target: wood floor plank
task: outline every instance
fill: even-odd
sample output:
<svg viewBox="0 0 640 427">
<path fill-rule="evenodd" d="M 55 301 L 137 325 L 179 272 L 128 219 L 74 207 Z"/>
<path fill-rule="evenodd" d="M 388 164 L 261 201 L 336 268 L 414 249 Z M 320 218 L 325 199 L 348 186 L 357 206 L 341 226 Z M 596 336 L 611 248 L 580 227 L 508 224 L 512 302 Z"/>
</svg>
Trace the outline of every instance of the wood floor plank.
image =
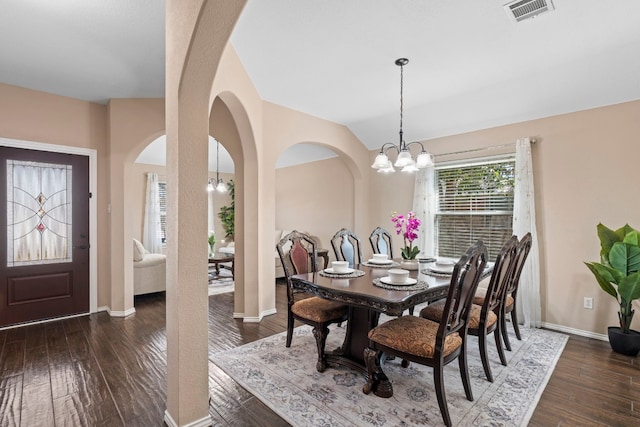
<svg viewBox="0 0 640 427">
<path fill-rule="evenodd" d="M 2 387 L 0 387 L 0 407 L 1 425 L 8 427 L 16 427 L 20 426 L 20 418 L 22 407 L 22 375 L 15 375 L 7 378 L 2 378 Z"/>
</svg>

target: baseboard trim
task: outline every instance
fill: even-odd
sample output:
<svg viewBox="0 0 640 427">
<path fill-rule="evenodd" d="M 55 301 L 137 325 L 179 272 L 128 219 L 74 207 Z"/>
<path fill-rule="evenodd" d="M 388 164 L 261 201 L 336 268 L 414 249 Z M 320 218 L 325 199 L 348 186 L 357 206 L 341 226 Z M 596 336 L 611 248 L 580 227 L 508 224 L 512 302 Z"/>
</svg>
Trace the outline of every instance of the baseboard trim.
<svg viewBox="0 0 640 427">
<path fill-rule="evenodd" d="M 234 312 L 233 314 L 233 318 L 236 319 L 243 319 L 244 317 L 244 313 L 240 313 Z"/>
<path fill-rule="evenodd" d="M 200 419 L 184 425 L 181 427 L 208 427 L 213 425 L 211 417 L 208 415 Z M 178 425 L 173 419 L 167 410 L 165 410 L 164 419 L 165 424 L 169 427 L 178 427 Z"/>
<path fill-rule="evenodd" d="M 0 327 L 0 331 L 12 329 L 27 326 L 46 323 L 68 319 L 84 316 L 90 315 L 90 313 L 81 313 L 52 318 L 35 321 L 16 324 L 3 327 Z"/>
<path fill-rule="evenodd" d="M 108 314 L 112 317 L 127 317 L 134 314 L 136 312 L 135 307 L 133 307 L 127 310 L 123 311 L 113 311 L 111 310 L 107 307 Z"/>
<path fill-rule="evenodd" d="M 109 313 L 110 309 L 108 306 L 101 306 L 96 309 L 96 312 L 100 312 L 105 311 L 108 313 Z"/>
<path fill-rule="evenodd" d="M 588 331 L 581 330 L 560 325 L 544 322 L 543 321 L 542 327 L 552 330 L 581 336 L 605 341 L 608 341 L 608 335 L 600 334 Z"/>
<path fill-rule="evenodd" d="M 273 309 L 266 310 L 260 313 L 261 314 L 257 317 L 243 317 L 243 322 L 248 323 L 259 323 L 265 316 L 272 315 L 277 313 L 277 311 L 274 307 Z M 235 318 L 235 313 L 234 316 Z"/>
</svg>

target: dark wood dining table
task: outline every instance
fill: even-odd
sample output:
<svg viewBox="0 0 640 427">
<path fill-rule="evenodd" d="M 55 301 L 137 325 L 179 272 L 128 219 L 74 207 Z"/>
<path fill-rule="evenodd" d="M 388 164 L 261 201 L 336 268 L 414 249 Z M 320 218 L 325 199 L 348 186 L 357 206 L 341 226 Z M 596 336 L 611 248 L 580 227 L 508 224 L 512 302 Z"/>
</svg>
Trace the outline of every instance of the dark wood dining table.
<svg viewBox="0 0 640 427">
<path fill-rule="evenodd" d="M 379 268 L 361 264 L 356 267 L 365 274 L 356 278 L 335 278 L 322 276 L 319 272 L 291 276 L 292 285 L 298 289 L 323 298 L 341 302 L 350 306 L 349 318 L 347 323 L 345 339 L 341 347 L 335 350 L 326 352 L 326 360 L 329 365 L 334 364 L 350 367 L 360 372 L 366 377 L 367 373 L 364 361 L 364 350 L 369 346 L 368 331 L 378 325 L 380 314 L 384 313 L 391 316 L 399 316 L 406 310 L 418 304 L 429 302 L 446 297 L 450 281 L 450 276 L 435 276 L 415 271 L 410 271 L 410 277 L 427 284 L 426 288 L 418 290 L 391 290 L 374 285 L 373 280 L 388 276 L 388 269 L 397 267 Z"/>
</svg>

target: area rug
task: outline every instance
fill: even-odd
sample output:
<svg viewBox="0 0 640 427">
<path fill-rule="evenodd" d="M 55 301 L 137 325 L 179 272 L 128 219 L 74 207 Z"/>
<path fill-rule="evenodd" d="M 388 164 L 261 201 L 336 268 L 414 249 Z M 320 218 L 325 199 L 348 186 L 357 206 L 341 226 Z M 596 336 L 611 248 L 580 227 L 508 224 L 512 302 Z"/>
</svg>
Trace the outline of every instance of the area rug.
<svg viewBox="0 0 640 427">
<path fill-rule="evenodd" d="M 209 296 L 221 294 L 223 293 L 234 292 L 234 280 L 230 271 L 226 269 L 220 268 L 220 272 L 217 276 L 214 268 L 211 268 L 209 274 L 208 294 Z"/>
<path fill-rule="evenodd" d="M 431 368 L 412 363 L 409 368 L 402 368 L 399 360 L 386 361 L 384 371 L 393 383 L 394 395 L 387 399 L 362 393 L 364 378 L 353 370 L 341 367 L 329 367 L 323 374 L 316 371 L 315 342 L 309 326 L 295 328 L 291 348 L 285 348 L 285 332 L 227 351 L 213 354 L 210 359 L 230 376 L 293 426 L 434 426 L 443 425 L 435 393 Z M 452 423 L 457 426 L 526 426 L 568 339 L 567 335 L 540 329 L 523 329 L 521 342 L 510 332 L 511 352 L 507 351 L 508 367 L 500 364 L 493 337 L 489 341 L 490 358 L 494 379 L 493 383 L 486 381 L 479 354 L 477 337 L 469 337 L 469 364 L 474 402 L 466 400 L 456 361 L 445 368 L 445 387 Z M 333 326 L 329 335 L 326 348 L 331 349 L 338 347 L 344 335 L 344 327 Z"/>
</svg>

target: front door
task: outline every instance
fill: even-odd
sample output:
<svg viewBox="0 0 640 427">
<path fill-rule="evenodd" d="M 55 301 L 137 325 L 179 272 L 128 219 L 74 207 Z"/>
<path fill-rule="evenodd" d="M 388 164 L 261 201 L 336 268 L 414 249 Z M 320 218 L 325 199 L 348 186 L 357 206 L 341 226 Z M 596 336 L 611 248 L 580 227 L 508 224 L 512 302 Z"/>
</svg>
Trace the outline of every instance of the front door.
<svg viewBox="0 0 640 427">
<path fill-rule="evenodd" d="M 74 314 L 89 312 L 89 157 L 83 156 L 6 147 L 0 147 L 0 326 L 4 326 Z"/>
</svg>

